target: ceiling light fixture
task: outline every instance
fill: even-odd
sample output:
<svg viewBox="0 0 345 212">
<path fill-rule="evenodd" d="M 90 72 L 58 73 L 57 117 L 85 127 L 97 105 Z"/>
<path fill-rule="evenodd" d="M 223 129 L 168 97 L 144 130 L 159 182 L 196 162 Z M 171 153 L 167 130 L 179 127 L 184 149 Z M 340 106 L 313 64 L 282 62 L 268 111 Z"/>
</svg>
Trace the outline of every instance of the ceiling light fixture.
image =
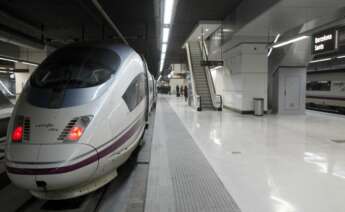
<svg viewBox="0 0 345 212">
<path fill-rule="evenodd" d="M 280 34 L 278 33 L 275 38 L 273 42 L 274 43 L 276 43 L 280 37 Z"/>
<path fill-rule="evenodd" d="M 278 33 L 275 38 L 273 42 L 274 45 L 278 40 L 280 36 L 280 34 Z M 271 47 L 268 52 L 267 56 L 268 58 L 271 54 L 273 50 L 273 48 Z"/>
<path fill-rule="evenodd" d="M 169 39 L 170 29 L 171 28 L 164 27 L 163 30 L 162 41 L 163 43 L 167 43 Z"/>
<path fill-rule="evenodd" d="M 28 62 L 21 62 L 22 64 L 29 65 L 37 67 L 39 65 L 34 63 Z"/>
<path fill-rule="evenodd" d="M 0 60 L 13 62 L 16 63 L 18 62 L 18 60 L 12 59 L 1 57 L 0 56 Z"/>
<path fill-rule="evenodd" d="M 273 50 L 273 48 L 270 48 L 268 52 L 267 56 L 268 58 L 271 54 Z"/>
<path fill-rule="evenodd" d="M 234 30 L 225 28 L 221 31 L 226 32 L 232 32 Z"/>
<path fill-rule="evenodd" d="M 345 55 L 340 55 L 342 56 L 338 56 L 335 58 L 340 59 L 345 58 Z"/>
<path fill-rule="evenodd" d="M 315 63 L 320 62 L 329 61 L 333 58 L 325 58 L 323 59 L 313 60 L 308 63 Z"/>
<path fill-rule="evenodd" d="M 165 3 L 164 8 L 164 24 L 170 24 L 171 22 L 173 11 L 174 0 L 165 0 L 164 3 Z"/>
<path fill-rule="evenodd" d="M 295 42 L 306 39 L 307 38 L 309 37 L 307 36 L 301 36 L 296 38 L 283 42 L 282 42 L 278 44 L 272 46 L 273 48 L 277 48 L 282 47 Z"/>
</svg>

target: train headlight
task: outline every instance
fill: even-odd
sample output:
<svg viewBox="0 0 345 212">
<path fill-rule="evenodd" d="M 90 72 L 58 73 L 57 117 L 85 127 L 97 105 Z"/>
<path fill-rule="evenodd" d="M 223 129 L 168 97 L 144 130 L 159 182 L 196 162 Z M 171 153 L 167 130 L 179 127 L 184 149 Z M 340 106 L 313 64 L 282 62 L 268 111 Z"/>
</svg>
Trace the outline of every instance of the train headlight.
<svg viewBox="0 0 345 212">
<path fill-rule="evenodd" d="M 23 126 L 16 126 L 13 131 L 11 137 L 12 138 L 12 142 L 21 142 L 23 138 L 24 129 Z"/>
<path fill-rule="evenodd" d="M 78 141 L 82 135 L 83 134 L 84 128 L 77 126 L 73 126 L 75 127 L 72 127 L 67 137 L 68 140 L 71 141 Z"/>
<path fill-rule="evenodd" d="M 30 133 L 30 118 L 19 115 L 20 116 L 16 116 L 13 125 L 13 129 L 11 133 L 11 141 L 15 143 L 19 143 L 25 141 L 29 141 Z"/>
<path fill-rule="evenodd" d="M 63 131 L 59 137 L 59 140 L 63 140 L 65 142 L 75 142 L 79 140 L 82 136 L 86 128 L 91 121 L 93 117 L 94 116 L 80 116 L 82 117 L 77 117 L 73 119 L 68 123 L 66 127 Z"/>
</svg>

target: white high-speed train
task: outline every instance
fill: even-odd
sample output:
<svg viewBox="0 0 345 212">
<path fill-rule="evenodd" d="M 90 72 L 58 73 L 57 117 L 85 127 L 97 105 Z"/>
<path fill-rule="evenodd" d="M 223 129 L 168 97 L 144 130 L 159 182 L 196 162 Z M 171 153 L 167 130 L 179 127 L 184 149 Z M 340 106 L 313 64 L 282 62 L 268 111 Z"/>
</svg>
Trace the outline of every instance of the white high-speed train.
<svg viewBox="0 0 345 212">
<path fill-rule="evenodd" d="M 42 199 L 65 199 L 79 196 L 93 191 L 106 184 L 117 176 L 117 168 L 126 161 L 140 142 L 145 129 L 148 115 L 155 101 L 155 81 L 148 70 L 145 60 L 130 47 L 118 44 L 91 43 L 69 45 L 60 49 L 49 56 L 35 71 L 26 85 L 15 107 L 9 124 L 6 151 L 6 167 L 9 178 L 17 186 L 28 190 L 35 196 Z"/>
</svg>

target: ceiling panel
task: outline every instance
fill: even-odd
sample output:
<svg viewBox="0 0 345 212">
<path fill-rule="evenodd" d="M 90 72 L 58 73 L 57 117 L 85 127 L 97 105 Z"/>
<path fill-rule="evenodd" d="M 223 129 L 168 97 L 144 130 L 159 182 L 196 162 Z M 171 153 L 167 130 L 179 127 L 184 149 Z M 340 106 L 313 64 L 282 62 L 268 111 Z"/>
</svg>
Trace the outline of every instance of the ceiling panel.
<svg viewBox="0 0 345 212">
<path fill-rule="evenodd" d="M 177 5 L 171 33 L 167 53 L 165 67 L 171 63 L 175 63 L 186 62 L 186 55 L 185 51 L 181 48 L 184 42 L 193 30 L 194 28 L 200 20 L 222 20 L 235 9 L 242 0 L 219 0 L 215 1 L 209 0 L 179 0 Z"/>
<path fill-rule="evenodd" d="M 105 22 L 90 0 L 29 0 L 9 0 L 0 2 L 0 13 L 2 12 L 25 22 L 37 28 L 39 30 L 29 30 L 20 26 L 14 22 L 0 18 L 0 24 L 4 24 L 18 31 L 40 39 L 41 35 L 40 31 L 42 26 L 44 27 L 44 33 L 46 37 L 51 38 L 48 40 L 57 40 L 61 43 L 65 43 L 84 40 L 95 40 L 110 39 L 121 42 L 116 34 Z M 130 45 L 141 54 L 146 56 L 150 70 L 154 71 L 158 71 L 159 51 L 156 42 L 156 32 L 153 0 L 128 0 L 124 1 L 100 0 L 101 4 L 127 39 Z"/>
</svg>

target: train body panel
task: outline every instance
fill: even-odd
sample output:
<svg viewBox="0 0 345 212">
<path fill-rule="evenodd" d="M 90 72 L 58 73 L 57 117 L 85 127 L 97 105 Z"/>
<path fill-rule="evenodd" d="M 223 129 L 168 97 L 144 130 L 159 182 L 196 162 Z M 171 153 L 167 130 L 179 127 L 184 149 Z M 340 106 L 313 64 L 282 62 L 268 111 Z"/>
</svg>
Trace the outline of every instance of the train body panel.
<svg viewBox="0 0 345 212">
<path fill-rule="evenodd" d="M 121 45 L 84 45 L 76 44 L 59 50 L 42 63 L 31 77 L 15 107 L 8 129 L 8 143 L 6 147 L 6 165 L 8 174 L 13 183 L 20 187 L 30 190 L 33 195 L 45 199 L 64 199 L 79 196 L 92 191 L 107 183 L 117 175 L 116 169 L 127 160 L 139 143 L 145 128 L 145 116 L 151 108 L 154 94 L 149 94 L 155 89 L 145 89 L 153 84 L 153 79 L 147 70 L 146 64 L 138 54 L 128 47 Z M 65 57 L 73 51 L 72 59 Z M 83 69 L 75 61 L 81 61 Z M 60 62 L 60 66 L 56 66 L 56 60 Z M 51 81 L 47 80 L 50 76 L 54 76 Z M 60 56 L 65 60 L 59 60 Z M 76 76 L 73 74 L 78 70 Z M 95 57 L 90 57 L 93 53 Z M 59 70 L 61 74 L 56 74 Z"/>
</svg>

